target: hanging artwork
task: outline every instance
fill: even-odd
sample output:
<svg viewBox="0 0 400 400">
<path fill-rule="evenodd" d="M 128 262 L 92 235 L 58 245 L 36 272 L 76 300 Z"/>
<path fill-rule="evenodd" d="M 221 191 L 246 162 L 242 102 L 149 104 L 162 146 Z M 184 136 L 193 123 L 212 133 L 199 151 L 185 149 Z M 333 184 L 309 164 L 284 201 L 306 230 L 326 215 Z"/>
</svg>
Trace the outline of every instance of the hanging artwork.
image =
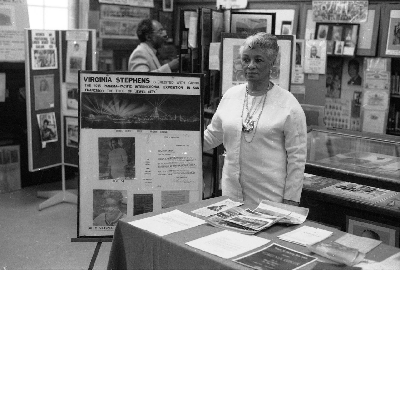
<svg viewBox="0 0 400 400">
<path fill-rule="evenodd" d="M 312 3 L 314 21 L 321 22 L 334 22 L 361 23 L 367 21 L 368 11 L 368 1 L 314 1 Z"/>
</svg>

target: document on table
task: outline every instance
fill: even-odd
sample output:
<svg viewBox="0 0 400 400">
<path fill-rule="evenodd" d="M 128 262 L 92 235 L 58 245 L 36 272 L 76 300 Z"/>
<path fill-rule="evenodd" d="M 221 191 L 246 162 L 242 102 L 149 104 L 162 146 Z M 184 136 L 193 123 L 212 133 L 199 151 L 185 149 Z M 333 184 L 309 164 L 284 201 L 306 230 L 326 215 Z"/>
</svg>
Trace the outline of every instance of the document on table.
<svg viewBox="0 0 400 400">
<path fill-rule="evenodd" d="M 201 219 L 182 212 L 178 210 L 173 210 L 173 211 L 142 219 L 135 221 L 128 222 L 132 225 L 139 228 L 153 233 L 159 236 L 163 236 L 198 226 L 207 222 Z"/>
<path fill-rule="evenodd" d="M 367 253 L 379 245 L 382 241 L 374 239 L 363 237 L 357 236 L 349 233 L 345 233 L 342 237 L 338 238 L 335 242 L 349 247 L 354 248 L 363 253 Z"/>
<path fill-rule="evenodd" d="M 281 235 L 277 237 L 282 240 L 302 245 L 306 246 L 314 244 L 319 242 L 331 236 L 333 232 L 326 230 L 318 228 L 307 226 L 302 226 L 302 227 Z"/>
<path fill-rule="evenodd" d="M 190 246 L 226 259 L 237 256 L 243 253 L 250 251 L 267 244 L 270 240 L 258 237 L 243 234 L 226 230 L 225 230 L 185 243 Z"/>
</svg>

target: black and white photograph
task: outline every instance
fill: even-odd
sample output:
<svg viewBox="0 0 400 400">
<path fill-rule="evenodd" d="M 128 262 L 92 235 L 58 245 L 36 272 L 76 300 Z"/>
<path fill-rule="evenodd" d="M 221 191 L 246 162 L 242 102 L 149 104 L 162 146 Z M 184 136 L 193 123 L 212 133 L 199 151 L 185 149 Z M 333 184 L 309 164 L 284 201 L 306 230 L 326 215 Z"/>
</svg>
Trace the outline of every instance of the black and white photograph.
<svg viewBox="0 0 400 400">
<path fill-rule="evenodd" d="M 387 37 L 386 51 L 386 55 L 400 55 L 400 10 L 391 10 L 390 15 L 389 25 Z"/>
<path fill-rule="evenodd" d="M 318 27 L 317 35 L 316 39 L 325 40 L 329 39 L 328 38 L 328 29 L 329 29 L 328 25 L 326 25 L 320 24 Z"/>
<path fill-rule="evenodd" d="M 367 20 L 368 8 L 368 1 L 354 0 L 342 1 L 320 0 L 322 1 L 312 0 L 313 17 L 315 21 L 328 22 L 339 22 L 358 23 L 362 23 Z"/>
<path fill-rule="evenodd" d="M 78 118 L 74 117 L 65 117 L 65 125 L 66 145 L 67 147 L 76 148 L 78 148 L 79 140 L 79 133 Z"/>
<path fill-rule="evenodd" d="M 200 99 L 198 96 L 147 94 L 136 94 L 133 96 L 126 93 L 117 94 L 93 93 L 83 93 L 81 98 L 82 102 L 82 128 L 95 129 L 142 129 L 146 130 L 153 129 L 167 129 L 195 131 L 200 129 L 200 120 L 199 116 L 200 104 Z"/>
<path fill-rule="evenodd" d="M 42 144 L 43 145 L 50 142 L 58 142 L 58 135 L 56 121 L 55 112 L 50 112 L 52 113 L 47 113 L 37 114 L 37 119 L 39 127 L 40 136 Z"/>
<path fill-rule="evenodd" d="M 113 190 L 93 189 L 93 228 L 98 227 L 115 227 L 120 219 L 127 216 L 127 190 Z"/>
<path fill-rule="evenodd" d="M 165 12 L 172 12 L 173 10 L 173 0 L 162 0 L 162 5 L 164 13 Z"/>
<path fill-rule="evenodd" d="M 326 80 L 326 97 L 331 98 L 335 98 L 337 99 L 341 97 L 341 86 L 343 70 L 343 57 L 330 57 L 327 63 Z"/>
<path fill-rule="evenodd" d="M 32 70 L 51 69 L 57 69 L 57 53 L 56 49 L 32 49 Z"/>
<path fill-rule="evenodd" d="M 257 32 L 261 32 L 274 33 L 275 23 L 275 14 L 266 14 L 235 13 L 233 12 L 231 16 L 231 33 L 236 33 L 242 37 L 246 37 Z"/>
<path fill-rule="evenodd" d="M 65 86 L 66 100 L 65 102 L 68 110 L 78 110 L 79 93 L 77 85 L 70 84 L 66 84 Z"/>
<path fill-rule="evenodd" d="M 110 179 L 123 182 L 124 180 L 133 179 L 135 178 L 135 137 L 101 137 L 98 139 L 99 159 L 99 180 L 108 180 Z"/>
<path fill-rule="evenodd" d="M 135 193 L 133 196 L 133 215 L 139 215 L 150 212 L 153 212 L 154 208 L 153 201 L 154 203 L 154 197 L 152 193 Z"/>
<path fill-rule="evenodd" d="M 282 21 L 281 28 L 281 35 L 291 35 L 292 33 L 292 21 Z"/>
<path fill-rule="evenodd" d="M 35 105 L 35 111 L 40 110 L 52 108 L 54 107 L 54 75 L 34 75 L 34 83 Z"/>
</svg>

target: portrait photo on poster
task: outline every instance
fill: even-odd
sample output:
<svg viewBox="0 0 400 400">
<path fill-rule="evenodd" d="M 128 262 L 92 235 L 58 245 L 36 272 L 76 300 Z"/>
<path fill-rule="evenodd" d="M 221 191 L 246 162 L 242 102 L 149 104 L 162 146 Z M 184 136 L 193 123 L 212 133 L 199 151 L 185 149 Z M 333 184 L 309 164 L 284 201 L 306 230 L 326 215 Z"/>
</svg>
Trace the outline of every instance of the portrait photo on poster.
<svg viewBox="0 0 400 400">
<path fill-rule="evenodd" d="M 135 179 L 135 137 L 98 137 L 99 180 L 114 180 L 123 182 L 124 180 Z"/>
<path fill-rule="evenodd" d="M 32 70 L 51 69 L 58 69 L 57 56 L 57 49 L 49 49 L 45 50 L 39 49 L 32 49 Z"/>
<path fill-rule="evenodd" d="M 97 229 L 94 227 L 115 227 L 119 220 L 127 216 L 127 190 L 93 189 L 93 229 Z"/>
<path fill-rule="evenodd" d="M 326 64 L 326 40 L 306 40 L 305 45 L 305 59 L 304 72 L 311 74 L 325 74 Z"/>
<path fill-rule="evenodd" d="M 55 113 L 51 112 L 52 113 L 47 113 L 37 114 L 37 118 L 42 145 L 46 143 L 53 142 L 58 142 L 58 137 Z"/>
<path fill-rule="evenodd" d="M 52 108 L 54 108 L 54 75 L 34 75 L 34 87 L 35 107 L 35 111 Z"/>
<path fill-rule="evenodd" d="M 66 142 L 66 146 L 69 147 L 74 148 L 78 148 L 79 140 L 79 135 L 78 118 L 74 117 L 65 117 L 65 122 Z"/>
</svg>

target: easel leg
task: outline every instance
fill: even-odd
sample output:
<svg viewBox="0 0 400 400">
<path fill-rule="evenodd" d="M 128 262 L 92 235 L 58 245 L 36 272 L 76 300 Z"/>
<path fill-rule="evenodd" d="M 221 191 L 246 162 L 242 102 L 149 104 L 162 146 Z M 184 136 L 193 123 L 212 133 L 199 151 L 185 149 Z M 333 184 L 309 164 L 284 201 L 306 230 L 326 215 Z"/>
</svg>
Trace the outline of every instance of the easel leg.
<svg viewBox="0 0 400 400">
<path fill-rule="evenodd" d="M 101 246 L 102 244 L 102 242 L 97 242 L 95 250 L 90 263 L 89 266 L 88 270 L 92 270 L 94 266 L 96 260 Z"/>
</svg>

